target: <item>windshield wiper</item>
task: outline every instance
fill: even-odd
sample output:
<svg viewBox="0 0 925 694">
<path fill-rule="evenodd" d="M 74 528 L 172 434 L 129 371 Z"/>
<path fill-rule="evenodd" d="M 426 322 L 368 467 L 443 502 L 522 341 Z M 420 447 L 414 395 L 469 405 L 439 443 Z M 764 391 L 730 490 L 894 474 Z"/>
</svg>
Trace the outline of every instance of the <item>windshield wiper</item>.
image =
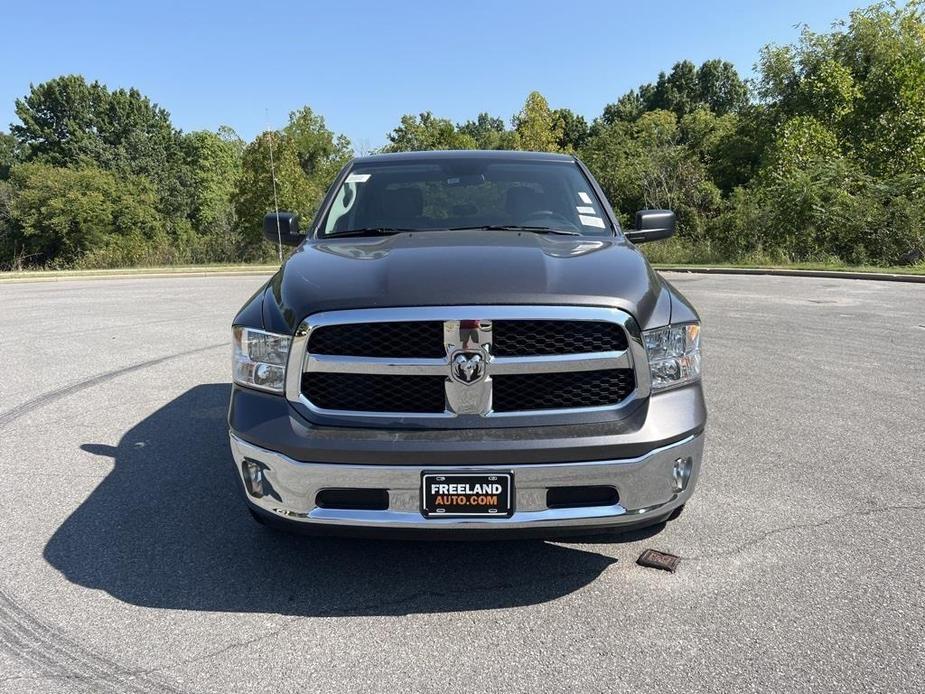
<svg viewBox="0 0 925 694">
<path fill-rule="evenodd" d="M 580 232 L 541 226 L 511 225 L 481 225 L 477 226 L 472 226 L 450 227 L 450 231 L 480 230 L 493 231 L 525 231 L 535 233 L 580 236 Z"/>
<path fill-rule="evenodd" d="M 358 236 L 393 235 L 397 233 L 418 231 L 418 229 L 412 228 L 386 227 L 369 227 L 367 228 L 362 228 L 339 231 L 331 233 L 324 234 L 323 238 Z"/>
</svg>

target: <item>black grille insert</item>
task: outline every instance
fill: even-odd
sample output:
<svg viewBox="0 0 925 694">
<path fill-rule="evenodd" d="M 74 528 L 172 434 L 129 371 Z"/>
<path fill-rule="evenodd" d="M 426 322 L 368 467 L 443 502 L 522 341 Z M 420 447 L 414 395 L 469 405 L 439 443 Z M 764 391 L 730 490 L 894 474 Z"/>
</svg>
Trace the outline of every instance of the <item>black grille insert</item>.
<svg viewBox="0 0 925 694">
<path fill-rule="evenodd" d="M 441 413 L 445 411 L 444 376 L 415 375 L 407 376 L 395 375 L 306 372 L 302 380 L 302 393 L 316 406 L 324 409 L 378 412 L 426 413 Z"/>
<path fill-rule="evenodd" d="M 610 369 L 593 371 L 503 375 L 493 377 L 493 409 L 497 412 L 504 412 L 605 406 L 618 404 L 635 389 L 634 375 L 632 369 Z"/>
<path fill-rule="evenodd" d="M 524 356 L 566 354 L 611 351 L 624 351 L 627 347 L 626 335 L 620 325 L 613 323 L 598 321 L 554 320 L 500 320 L 493 323 L 493 353 L 498 356 Z"/>
<path fill-rule="evenodd" d="M 308 346 L 308 352 L 316 354 L 355 356 L 408 358 L 441 358 L 445 356 L 443 323 L 433 321 L 406 321 L 402 322 L 366 323 L 322 326 L 312 331 Z"/>
<path fill-rule="evenodd" d="M 386 489 L 342 488 L 340 489 L 328 489 L 320 490 L 316 496 L 316 505 L 322 508 L 357 510 L 387 510 L 389 505 L 388 491 Z"/>
<path fill-rule="evenodd" d="M 574 508 L 594 506 L 609 506 L 617 504 L 619 499 L 616 489 L 611 486 L 573 486 L 569 487 L 552 487 L 547 489 L 547 508 Z"/>
</svg>

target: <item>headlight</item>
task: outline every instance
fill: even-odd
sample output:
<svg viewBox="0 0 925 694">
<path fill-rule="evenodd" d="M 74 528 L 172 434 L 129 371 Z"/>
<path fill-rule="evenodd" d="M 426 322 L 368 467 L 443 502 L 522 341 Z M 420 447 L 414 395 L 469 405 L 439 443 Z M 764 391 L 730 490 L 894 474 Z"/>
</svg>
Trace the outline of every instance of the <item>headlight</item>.
<svg viewBox="0 0 925 694">
<path fill-rule="evenodd" d="M 700 323 L 688 323 L 668 326 L 643 332 L 644 342 L 648 357 L 651 377 L 651 387 L 654 392 L 694 382 L 700 378 L 701 368 L 700 337 Z"/>
<path fill-rule="evenodd" d="M 291 341 L 291 337 L 238 326 L 233 326 L 233 380 L 238 384 L 278 393 L 284 392 L 286 367 Z"/>
</svg>

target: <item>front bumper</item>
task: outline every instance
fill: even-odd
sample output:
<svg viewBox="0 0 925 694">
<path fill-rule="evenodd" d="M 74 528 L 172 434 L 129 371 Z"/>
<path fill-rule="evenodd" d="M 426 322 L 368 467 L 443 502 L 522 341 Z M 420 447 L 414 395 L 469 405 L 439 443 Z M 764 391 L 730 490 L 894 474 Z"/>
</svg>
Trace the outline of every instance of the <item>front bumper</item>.
<svg viewBox="0 0 925 694">
<path fill-rule="evenodd" d="M 582 530 L 622 526 L 635 526 L 658 521 L 687 501 L 693 491 L 701 464 L 704 438 L 702 430 L 677 441 L 631 457 L 600 460 L 527 464 L 451 465 L 399 465 L 302 462 L 248 442 L 231 433 L 230 440 L 238 474 L 246 491 L 244 460 L 256 462 L 261 470 L 265 495 L 258 497 L 248 493 L 248 501 L 262 514 L 297 526 L 420 531 L 511 531 L 569 529 Z M 508 471 L 514 474 L 515 512 L 508 518 L 425 518 L 421 513 L 421 475 L 424 470 L 431 472 L 486 471 Z M 615 487 L 620 500 L 614 505 L 571 508 L 548 508 L 545 495 L 549 486 L 602 485 Z M 319 490 L 334 488 L 375 488 L 388 490 L 388 509 L 381 510 L 319 508 L 314 501 Z M 679 479 L 675 472 L 678 459 L 687 462 L 688 474 Z"/>
</svg>

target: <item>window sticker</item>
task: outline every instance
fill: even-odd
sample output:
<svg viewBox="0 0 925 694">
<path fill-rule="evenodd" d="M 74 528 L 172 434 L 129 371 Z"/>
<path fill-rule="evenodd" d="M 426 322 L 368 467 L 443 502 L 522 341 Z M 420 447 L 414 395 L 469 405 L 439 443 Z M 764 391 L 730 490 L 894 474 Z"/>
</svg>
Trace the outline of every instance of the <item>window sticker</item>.
<svg viewBox="0 0 925 694">
<path fill-rule="evenodd" d="M 349 183 L 363 183 L 367 182 L 371 178 L 371 174 L 367 173 L 363 174 L 359 173 L 350 173 L 344 182 Z"/>
<path fill-rule="evenodd" d="M 594 208 L 590 206 L 577 206 L 576 209 L 579 214 L 586 214 L 595 215 L 596 213 Z"/>
<path fill-rule="evenodd" d="M 579 219 L 581 223 L 585 226 L 601 228 L 605 228 L 604 221 L 600 217 L 594 216 L 579 215 Z"/>
<path fill-rule="evenodd" d="M 588 193 L 582 191 L 578 193 L 578 195 L 582 202 L 588 205 L 592 205 L 592 200 Z"/>
</svg>

